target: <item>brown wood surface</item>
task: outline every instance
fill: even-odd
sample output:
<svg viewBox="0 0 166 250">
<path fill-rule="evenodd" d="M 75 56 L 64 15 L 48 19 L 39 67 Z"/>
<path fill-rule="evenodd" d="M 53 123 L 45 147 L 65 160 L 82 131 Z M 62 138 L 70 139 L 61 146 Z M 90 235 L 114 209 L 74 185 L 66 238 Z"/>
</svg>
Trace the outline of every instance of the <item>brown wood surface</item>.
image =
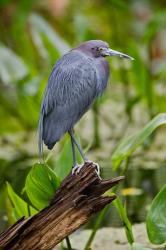
<svg viewBox="0 0 166 250">
<path fill-rule="evenodd" d="M 72 175 L 71 173 L 66 177 L 57 191 L 49 206 L 44 209 L 34 216 L 27 219 L 23 218 L 21 219 L 7 230 L 0 235 L 0 249 L 23 250 L 47 250 L 51 249 L 66 237 L 88 221 L 92 215 L 103 209 L 106 205 L 114 200 L 117 196 L 102 196 L 105 192 L 124 178 L 125 177 L 119 177 L 107 180 L 101 180 L 96 173 L 96 165 L 93 163 L 85 163 L 79 174 Z"/>
</svg>

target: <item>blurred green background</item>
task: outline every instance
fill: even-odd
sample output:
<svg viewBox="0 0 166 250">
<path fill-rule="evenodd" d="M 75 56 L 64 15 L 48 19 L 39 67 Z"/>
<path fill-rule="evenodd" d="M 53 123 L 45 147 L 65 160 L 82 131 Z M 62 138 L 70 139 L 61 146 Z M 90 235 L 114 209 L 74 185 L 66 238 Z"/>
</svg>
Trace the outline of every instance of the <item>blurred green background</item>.
<svg viewBox="0 0 166 250">
<path fill-rule="evenodd" d="M 55 61 L 72 47 L 76 46 L 84 40 L 99 39 L 107 41 L 111 48 L 127 53 L 135 58 L 134 62 L 113 58 L 108 58 L 111 69 L 111 78 L 106 92 L 103 97 L 96 101 L 91 111 L 89 111 L 76 127 L 76 133 L 84 149 L 88 151 L 88 158 L 99 163 L 101 167 L 102 177 L 106 178 L 120 174 L 120 170 L 113 172 L 111 166 L 111 155 L 119 141 L 125 136 L 131 135 L 138 131 L 152 118 L 157 114 L 166 111 L 166 5 L 164 0 L 153 1 L 115 0 L 82 0 L 22 0 L 18 1 L 0 0 L 0 232 L 10 224 L 10 206 L 5 185 L 6 181 L 10 182 L 15 191 L 22 196 L 21 191 L 24 185 L 25 179 L 32 165 L 38 161 L 37 136 L 37 126 L 42 96 L 46 83 Z M 165 127 L 161 127 L 128 159 L 126 179 L 122 185 L 119 194 L 125 197 L 128 214 L 133 223 L 144 221 L 149 206 L 153 198 L 166 181 L 166 144 Z M 72 164 L 70 144 L 68 136 L 65 136 L 55 148 L 48 160 L 49 165 L 63 177 L 66 173 L 65 169 L 70 170 Z M 110 206 L 104 222 L 102 226 L 121 225 L 114 209 Z M 46 158 L 50 153 L 45 150 Z M 94 220 L 88 225 L 91 226 Z"/>
</svg>

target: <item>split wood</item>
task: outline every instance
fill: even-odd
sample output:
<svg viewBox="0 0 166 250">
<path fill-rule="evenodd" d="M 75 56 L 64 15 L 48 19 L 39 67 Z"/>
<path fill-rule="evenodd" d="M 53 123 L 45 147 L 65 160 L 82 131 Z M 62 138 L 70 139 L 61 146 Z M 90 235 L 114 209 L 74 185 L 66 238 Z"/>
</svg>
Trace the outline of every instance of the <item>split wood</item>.
<svg viewBox="0 0 166 250">
<path fill-rule="evenodd" d="M 96 165 L 92 162 L 84 163 L 84 165 L 78 175 L 71 173 L 65 178 L 56 192 L 54 197 L 51 201 L 49 206 L 44 209 L 37 214 L 29 218 L 23 218 L 18 221 L 12 226 L 4 232 L 0 234 L 0 249 L 7 250 L 9 249 L 14 250 L 47 250 L 51 249 L 55 246 L 67 236 L 84 224 L 89 221 L 89 218 L 101 210 L 108 204 L 112 202 L 116 197 L 115 195 L 111 196 L 105 196 L 102 194 L 125 178 L 123 176 L 101 181 L 96 172 Z"/>
</svg>

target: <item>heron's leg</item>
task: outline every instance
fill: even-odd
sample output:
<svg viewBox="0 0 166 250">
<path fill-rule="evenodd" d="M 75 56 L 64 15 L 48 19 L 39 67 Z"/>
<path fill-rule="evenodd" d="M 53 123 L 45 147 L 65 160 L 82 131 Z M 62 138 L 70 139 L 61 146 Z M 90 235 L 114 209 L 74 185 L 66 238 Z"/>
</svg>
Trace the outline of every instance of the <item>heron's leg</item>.
<svg viewBox="0 0 166 250">
<path fill-rule="evenodd" d="M 79 144 L 76 140 L 74 136 L 73 130 L 70 130 L 69 133 L 71 137 L 71 139 L 76 146 L 81 156 L 84 161 L 84 162 L 88 161 L 88 160 L 84 153 L 83 154 L 83 150 L 82 150 L 80 145 Z"/>
<path fill-rule="evenodd" d="M 81 156 L 84 161 L 84 162 L 89 163 L 87 162 L 91 163 L 92 163 L 92 162 L 88 160 L 88 159 L 84 154 L 80 146 L 76 140 L 74 136 L 74 134 L 73 130 L 72 130 L 68 131 L 68 132 L 71 138 L 72 149 L 73 157 L 73 168 L 72 172 L 73 174 L 76 173 L 78 174 L 83 166 L 84 165 L 78 165 L 76 159 L 75 145 L 76 145 L 79 152 L 80 152 Z M 96 168 L 96 172 L 99 178 L 101 179 L 100 176 L 100 172 L 99 165 L 96 163 L 95 162 Z"/>
<path fill-rule="evenodd" d="M 72 150 L 73 162 L 73 166 L 74 168 L 77 164 L 76 157 L 75 147 L 74 142 L 71 136 L 72 135 L 70 135 L 71 141 Z M 70 134 L 70 131 L 69 133 Z"/>
</svg>

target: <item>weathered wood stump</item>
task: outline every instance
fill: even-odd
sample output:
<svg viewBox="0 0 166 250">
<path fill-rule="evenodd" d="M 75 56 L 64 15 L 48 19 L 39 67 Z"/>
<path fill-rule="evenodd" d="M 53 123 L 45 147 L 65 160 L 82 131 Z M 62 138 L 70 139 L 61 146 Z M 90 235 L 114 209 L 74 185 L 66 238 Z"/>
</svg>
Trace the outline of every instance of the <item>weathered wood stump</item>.
<svg viewBox="0 0 166 250">
<path fill-rule="evenodd" d="M 88 221 L 91 216 L 95 214 L 116 198 L 116 196 L 102 196 L 105 192 L 124 178 L 124 176 L 106 180 L 101 180 L 96 173 L 96 165 L 93 163 L 85 163 L 78 175 L 73 175 L 70 173 L 64 180 L 59 188 L 56 192 L 54 197 L 51 201 L 49 206 L 44 209 L 34 216 L 27 218 L 22 218 L 16 223 L 4 232 L 0 234 L 0 249 L 23 250 L 47 250 L 51 249 L 66 237 Z"/>
</svg>

